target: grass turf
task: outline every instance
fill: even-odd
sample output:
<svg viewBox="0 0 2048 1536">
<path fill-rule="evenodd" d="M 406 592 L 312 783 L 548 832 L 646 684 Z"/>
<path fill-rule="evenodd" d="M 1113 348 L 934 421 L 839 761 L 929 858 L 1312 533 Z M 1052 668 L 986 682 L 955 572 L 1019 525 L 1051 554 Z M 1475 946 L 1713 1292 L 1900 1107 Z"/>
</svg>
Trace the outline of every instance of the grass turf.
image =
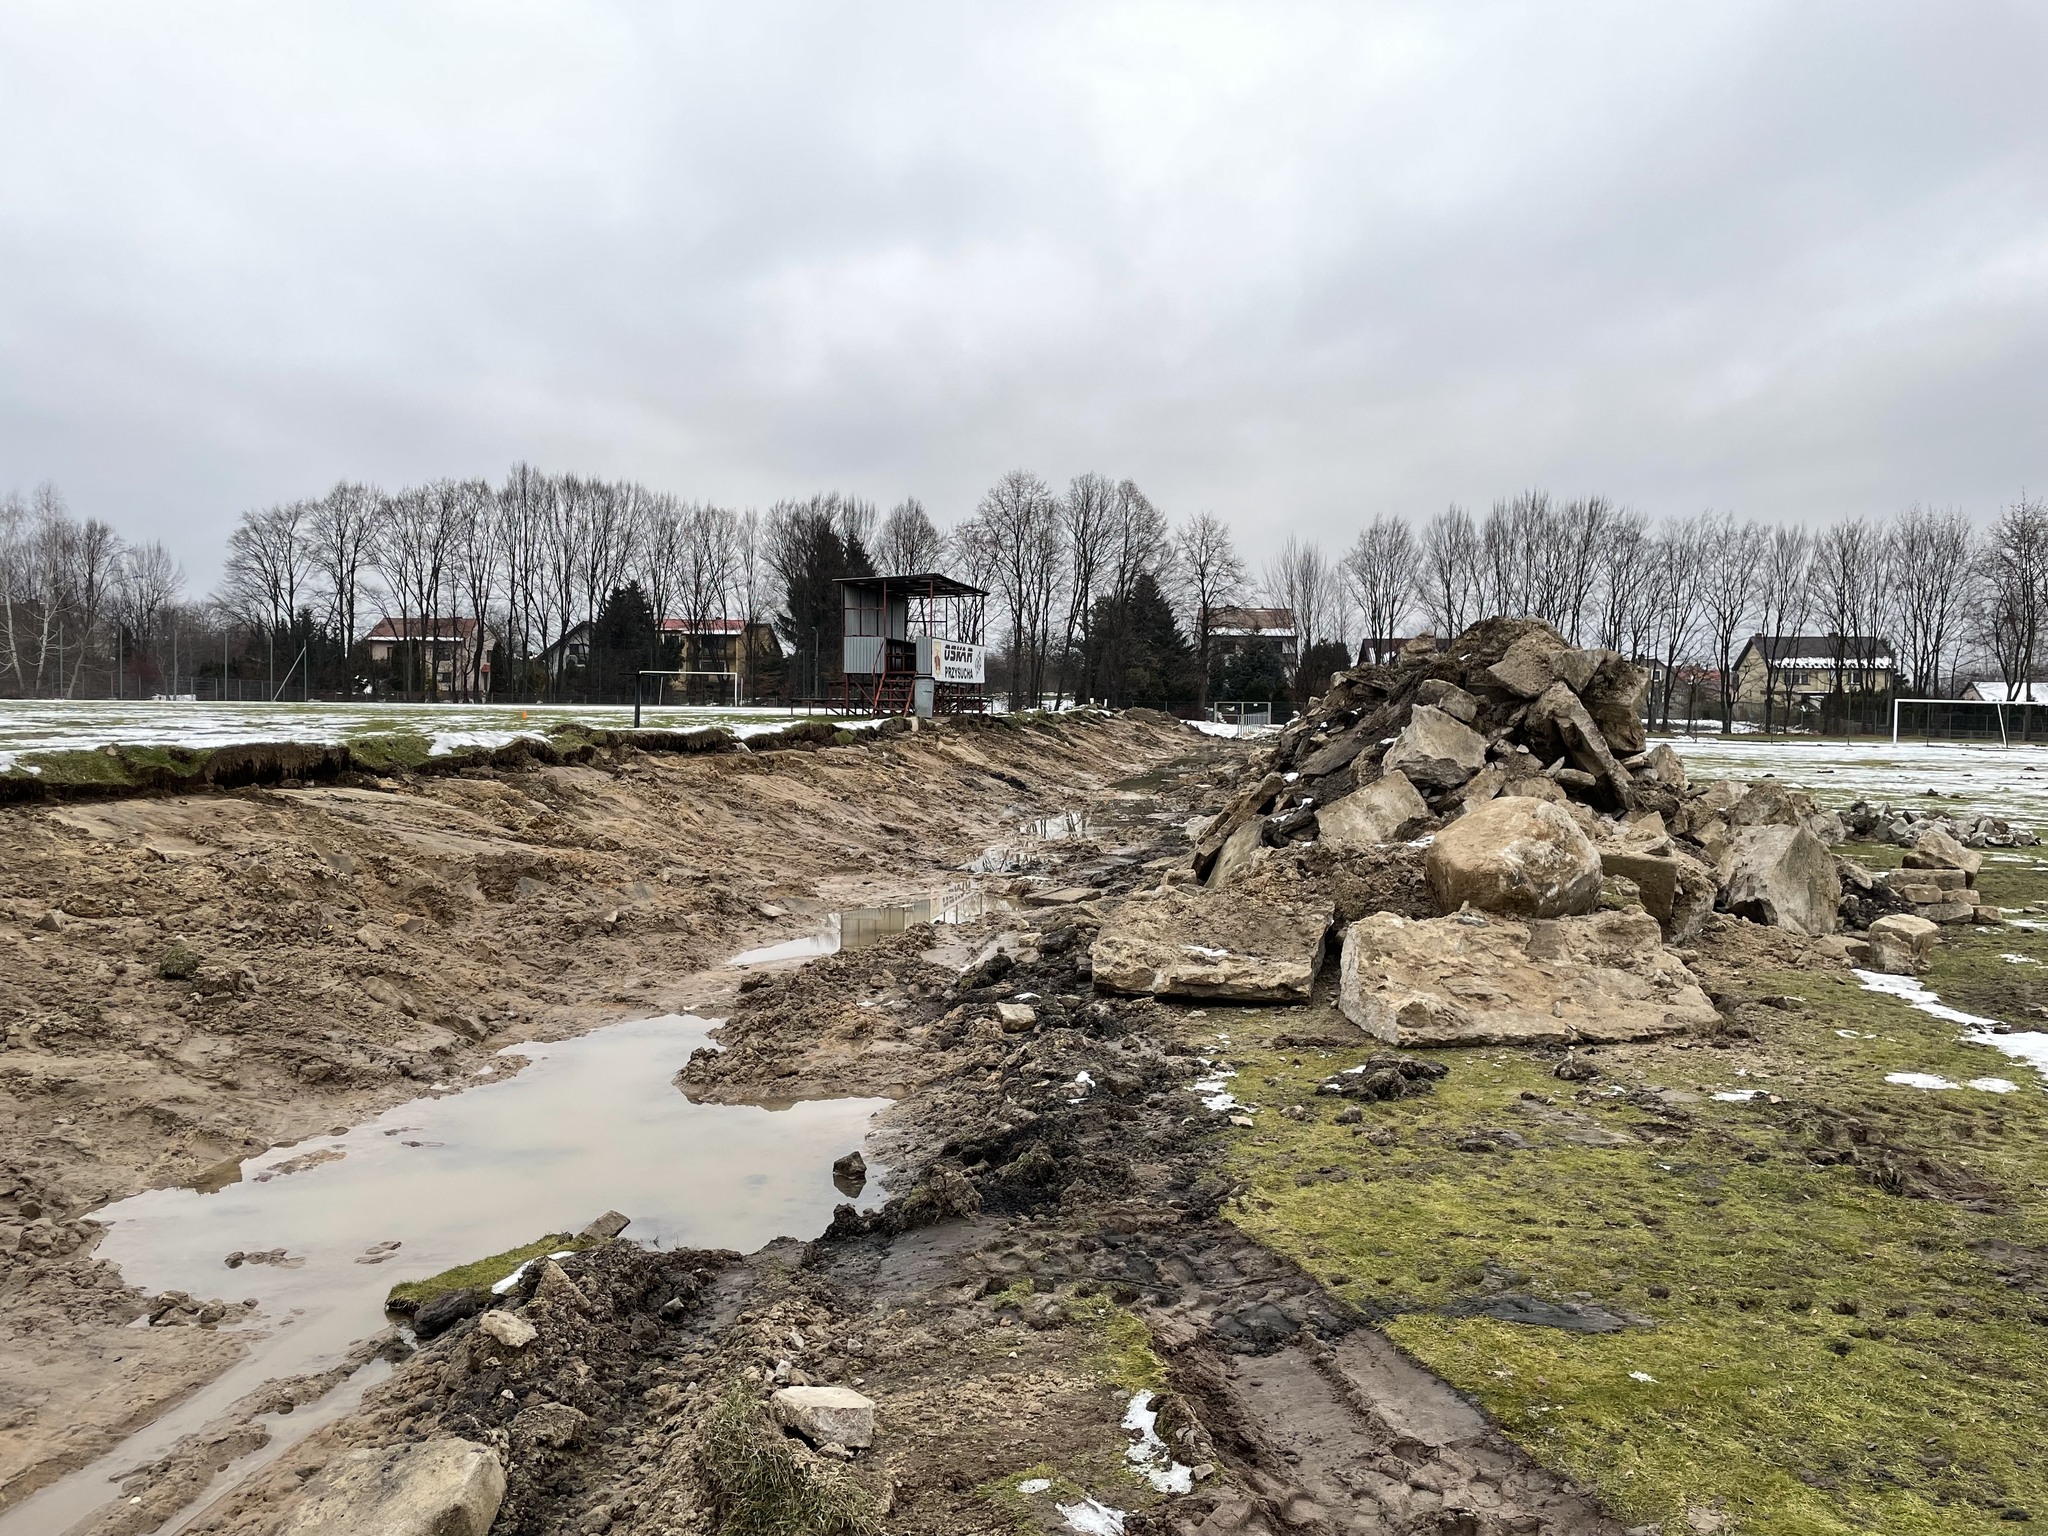
<svg viewBox="0 0 2048 1536">
<path fill-rule="evenodd" d="M 1734 1517 L 1733 1529 L 1784 1536 L 1880 1531 L 1914 1536 L 2009 1529 L 2017 1513 L 2048 1519 L 2048 1478 L 2034 1429 L 2048 1407 L 2048 1095 L 2030 1066 L 1959 1038 L 1958 1027 L 1861 988 L 1846 971 L 1752 969 L 1734 1015 L 1753 1035 L 1710 1047 L 1636 1046 L 1595 1053 L 1606 1074 L 1589 1085 L 1558 1081 L 1547 1054 L 1489 1048 L 1430 1053 L 1452 1069 L 1433 1095 L 1368 1106 L 1359 1127 L 1340 1126 L 1313 1086 L 1351 1055 L 1271 1047 L 1273 1034 L 1305 1027 L 1301 1012 L 1233 1018 L 1234 1091 L 1260 1108 L 1258 1129 L 1237 1135 L 1231 1156 L 1248 1189 L 1232 1217 L 1369 1312 L 1420 1361 L 1478 1399 L 1532 1454 L 1596 1487 L 1622 1517 L 1677 1534 L 1705 1511 Z M 2048 993 L 2048 959 L 2048 932 L 1951 927 L 1924 982 L 1954 1006 L 2004 1019 Z M 1616 1334 L 1582 1335 L 1466 1314 L 1501 1291 L 1602 1304 L 1645 1320 Z M 2017 865 L 1986 864 L 1986 899 L 2017 908 L 2048 895 L 2042 875 Z M 2014 1081 L 2017 1092 L 1931 1091 L 1886 1083 L 1893 1071 Z M 1481 1130 L 1513 1130 L 1527 1150 L 1459 1151 Z M 1711 1095 L 1754 1089 L 1743 1103 Z"/>
</svg>

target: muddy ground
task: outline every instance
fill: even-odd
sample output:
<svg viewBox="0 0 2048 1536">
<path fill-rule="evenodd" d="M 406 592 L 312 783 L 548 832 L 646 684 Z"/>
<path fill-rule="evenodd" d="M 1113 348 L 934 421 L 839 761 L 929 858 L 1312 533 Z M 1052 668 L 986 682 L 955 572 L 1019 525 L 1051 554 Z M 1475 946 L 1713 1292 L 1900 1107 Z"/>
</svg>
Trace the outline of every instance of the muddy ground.
<svg viewBox="0 0 2048 1536">
<path fill-rule="evenodd" d="M 23 1490 L 208 1371 L 234 1336 L 204 1327 L 126 1328 L 143 1304 L 89 1260 L 75 1215 L 101 1199 L 362 1116 L 504 1042 L 662 1006 L 716 1008 L 729 1022 L 678 1085 L 712 1101 L 890 1095 L 870 1152 L 892 1172 L 887 1204 L 758 1253 L 654 1252 L 617 1240 L 529 1270 L 510 1302 L 539 1332 L 513 1349 L 469 1319 L 412 1347 L 355 1411 L 224 1493 L 205 1482 L 250 1436 L 225 1426 L 132 1476 L 94 1536 L 145 1533 L 207 1488 L 193 1531 L 269 1536 L 341 1453 L 453 1436 L 496 1447 L 509 1471 L 496 1533 L 1069 1532 L 1174 1533 L 1974 1532 L 2036 1517 L 2043 1475 L 2028 1432 L 2041 1382 L 2048 1118 L 2026 1065 L 1956 1041 L 1956 1026 L 1871 993 L 1814 941 L 1717 916 L 1686 950 L 1723 1020 L 1695 1036 L 1591 1051 L 1442 1049 L 1412 1095 L 1360 1104 L 1314 1092 L 1374 1049 L 1337 1011 L 1329 980 L 1301 1007 L 1203 1007 L 1096 995 L 1087 960 L 1096 925 L 1130 891 L 1190 876 L 1187 819 L 1215 809 L 1240 766 L 1236 747 L 1130 720 L 1013 734 L 971 731 L 761 760 L 639 758 L 578 769 L 19 813 L 6 833 L 50 878 L 15 906 L 19 1026 L 0 1069 L 35 1128 L 8 1149 L 18 1203 L 48 1204 L 16 1240 L 1 1391 L 41 1452 L 11 1473 Z M 1091 826 L 989 881 L 1019 898 L 1016 911 L 764 974 L 716 962 L 825 909 L 926 892 L 1029 815 L 1088 804 Z M 2036 929 L 1951 932 L 1927 982 L 1959 1007 L 2026 1020 L 2048 944 Z M 851 1384 L 879 1405 L 874 1448 L 837 1460 L 768 1428 L 759 1404 L 776 1383 Z M 1412 849 L 1304 866 L 1342 911 L 1428 909 Z M 1887 1083 L 1888 1072 L 2006 1073 L 2029 1091 L 1925 1093 Z M 1987 868 L 1988 899 L 2017 908 L 2048 897 L 2040 869 Z M 100 868 L 99 918 L 34 925 Z M 252 932 L 277 952 L 237 994 L 229 950 Z M 201 958 L 175 991 L 150 968 L 177 932 Z M 921 782 L 952 775 L 936 828 Z M 98 1036 L 70 1032 L 87 1001 L 102 1007 Z M 1156 1411 L 1156 1455 L 1135 1428 Z"/>
<path fill-rule="evenodd" d="M 580 766 L 539 764 L 156 798 L 110 798 L 0 808 L 0 1512 L 223 1370 L 241 1346 L 205 1309 L 183 1309 L 151 1327 L 131 1326 L 156 1307 L 92 1258 L 91 1209 L 144 1188 L 232 1179 L 239 1160 L 412 1099 L 513 1040 L 558 1038 L 624 1015 L 712 1006 L 740 980 L 722 962 L 747 946 L 808 931 L 829 910 L 919 896 L 967 880 L 960 867 L 1033 817 L 1067 811 L 1154 760 L 1204 749 L 1195 735 L 1165 719 L 1074 719 L 1065 723 L 971 722 L 840 746 L 692 755 L 611 750 Z"/>
</svg>

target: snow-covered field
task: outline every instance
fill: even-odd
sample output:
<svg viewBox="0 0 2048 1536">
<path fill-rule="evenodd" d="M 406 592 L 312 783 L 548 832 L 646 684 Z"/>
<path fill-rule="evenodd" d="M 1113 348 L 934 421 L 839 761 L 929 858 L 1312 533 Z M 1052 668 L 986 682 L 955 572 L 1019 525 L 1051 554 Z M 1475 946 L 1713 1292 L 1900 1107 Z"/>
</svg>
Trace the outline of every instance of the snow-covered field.
<svg viewBox="0 0 2048 1536">
<path fill-rule="evenodd" d="M 1808 790 L 1825 803 L 1845 805 L 1859 798 L 1942 809 L 1952 814 L 1990 814 L 2048 834 L 2048 745 L 2000 747 L 1974 744 L 1813 741 L 1765 741 L 1704 735 L 1665 737 L 1684 759 L 1691 779 L 1752 779 L 1773 775 L 1790 785 Z"/>
<path fill-rule="evenodd" d="M 105 745 L 206 747 L 265 742 L 336 744 L 380 733 L 411 731 L 427 736 L 436 755 L 467 746 L 499 747 L 521 737 L 542 737 L 552 728 L 575 724 L 601 728 L 631 728 L 634 714 L 630 706 L 447 704 L 220 703 L 80 700 L 76 701 L 0 701 L 0 773 L 12 770 L 19 759 L 43 752 L 97 748 Z M 662 706 L 642 709 L 642 725 L 649 728 L 682 729 L 721 725 L 741 737 L 778 730 L 805 716 L 778 709 Z M 854 726 L 870 722 L 839 720 L 836 724 Z"/>
</svg>

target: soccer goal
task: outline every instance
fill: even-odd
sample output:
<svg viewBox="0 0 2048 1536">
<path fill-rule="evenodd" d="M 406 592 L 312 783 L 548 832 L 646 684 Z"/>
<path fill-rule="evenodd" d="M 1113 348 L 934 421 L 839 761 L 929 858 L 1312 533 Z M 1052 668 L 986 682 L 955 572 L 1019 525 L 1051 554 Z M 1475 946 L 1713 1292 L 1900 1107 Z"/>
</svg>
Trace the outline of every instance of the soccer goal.
<svg viewBox="0 0 2048 1536">
<path fill-rule="evenodd" d="M 736 708 L 740 705 L 741 676 L 737 670 L 717 669 L 680 669 L 664 670 L 644 669 L 637 673 L 634 706 L 634 727 L 640 727 L 646 679 L 651 678 L 671 678 L 710 677 L 730 680 L 730 704 Z"/>
<path fill-rule="evenodd" d="M 2007 746 L 2048 741 L 2048 705 L 2023 700 L 1895 698 L 1892 702 L 1892 741 L 1895 746 L 1903 739 L 1995 744 Z"/>
</svg>

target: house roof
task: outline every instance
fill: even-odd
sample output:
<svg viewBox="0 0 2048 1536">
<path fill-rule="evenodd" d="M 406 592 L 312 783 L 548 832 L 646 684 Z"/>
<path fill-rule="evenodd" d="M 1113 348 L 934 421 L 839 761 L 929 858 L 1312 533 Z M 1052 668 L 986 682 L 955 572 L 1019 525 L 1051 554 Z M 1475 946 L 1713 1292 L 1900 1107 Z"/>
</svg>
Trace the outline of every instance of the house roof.
<svg viewBox="0 0 2048 1536">
<path fill-rule="evenodd" d="M 366 640 L 457 642 L 469 639 L 477 631 L 478 621 L 473 617 L 419 617 L 403 615 L 396 617 L 382 616 L 365 636 Z"/>
<path fill-rule="evenodd" d="M 896 589 L 909 596 L 926 596 L 939 598 L 988 596 L 987 591 L 938 572 L 841 578 L 834 584 L 859 588 Z"/>
<path fill-rule="evenodd" d="M 1215 635 L 1269 635 L 1279 639 L 1296 637 L 1295 615 L 1292 610 L 1284 607 L 1233 607 L 1213 609 L 1210 614 L 1210 634 Z"/>
<path fill-rule="evenodd" d="M 2035 681 L 2018 684 L 2014 690 L 2001 678 L 1973 679 L 1964 688 L 1961 695 L 1964 699 L 2001 702 L 2048 703 L 2048 681 Z"/>
<path fill-rule="evenodd" d="M 1871 665 L 1889 668 L 1893 658 L 1892 643 L 1888 637 L 1851 635 L 1844 637 L 1833 635 L 1766 636 L 1759 634 L 1751 637 L 1744 648 L 1744 656 L 1754 649 L 1769 663 L 1776 665 L 1797 661 L 1823 662 L 1833 666 L 1839 654 L 1844 667 Z"/>
</svg>

